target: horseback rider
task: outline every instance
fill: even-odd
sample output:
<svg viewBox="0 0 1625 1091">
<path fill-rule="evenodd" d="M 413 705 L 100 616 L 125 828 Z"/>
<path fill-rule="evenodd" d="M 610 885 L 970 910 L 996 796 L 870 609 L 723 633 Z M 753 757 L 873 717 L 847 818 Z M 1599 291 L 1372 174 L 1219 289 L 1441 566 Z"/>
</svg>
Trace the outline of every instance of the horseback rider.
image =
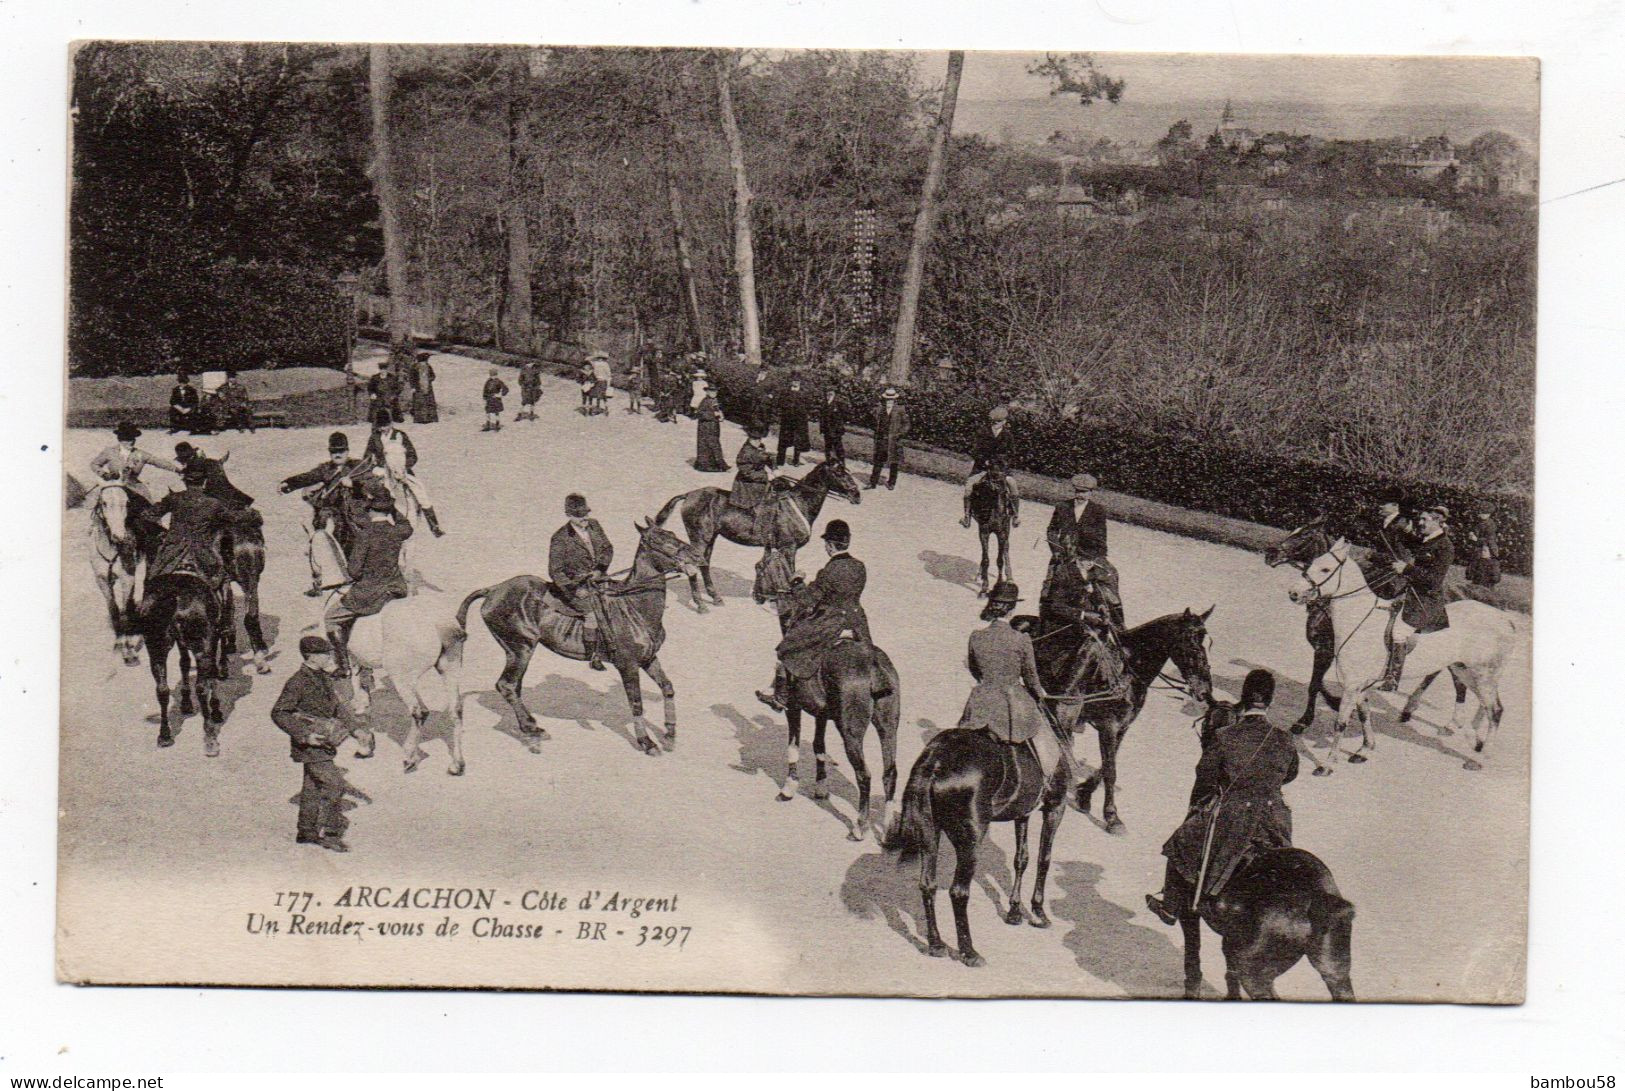
<svg viewBox="0 0 1625 1091">
<path fill-rule="evenodd" d="M 989 426 L 979 434 L 973 449 L 973 463 L 971 472 L 964 484 L 962 500 L 963 506 L 962 527 L 970 527 L 972 522 L 971 497 L 975 487 L 987 477 L 990 471 L 996 468 L 997 476 L 1007 497 L 1012 515 L 1011 527 L 1020 525 L 1020 511 L 1019 496 L 1014 481 L 1004 473 L 1011 461 L 1013 435 L 1008 427 L 1009 409 L 1003 405 L 993 406 L 988 415 Z"/>
<path fill-rule="evenodd" d="M 191 443 L 183 441 L 176 444 L 175 451 L 176 459 L 183 471 L 194 466 L 200 467 L 205 475 L 204 491 L 208 495 L 227 504 L 242 508 L 251 508 L 255 499 L 231 483 L 226 474 L 224 467 L 230 453 L 217 459 L 209 457 Z"/>
<path fill-rule="evenodd" d="M 608 580 L 607 572 L 613 558 L 613 546 L 597 520 L 590 517 L 590 508 L 584 496 L 573 493 L 566 498 L 565 509 L 568 521 L 555 532 L 550 540 L 548 570 L 549 577 L 562 600 L 582 613 L 584 624 L 584 641 L 592 670 L 604 670 L 607 624 L 603 595 L 598 586 Z"/>
<path fill-rule="evenodd" d="M 757 699 L 782 713 L 788 705 L 790 677 L 803 681 L 815 676 L 825 653 L 846 632 L 864 644 L 872 646 L 871 632 L 860 599 L 866 584 L 865 564 L 850 555 L 851 531 L 845 520 L 836 519 L 829 521 L 822 536 L 830 560 L 806 590 L 805 607 L 776 648 L 777 663 L 771 691 L 756 691 Z"/>
<path fill-rule="evenodd" d="M 966 664 L 977 683 L 967 699 L 957 727 L 986 730 L 997 739 L 1010 745 L 1030 745 L 1046 774 L 1064 761 L 1071 770 L 1071 757 L 1051 727 L 1044 703 L 1049 700 L 1040 681 L 1031 637 L 1013 628 L 1007 618 L 1020 600 L 1017 584 L 1001 580 L 994 586 L 980 615 L 989 625 L 970 634 Z"/>
<path fill-rule="evenodd" d="M 418 460 L 417 451 L 409 436 L 395 424 L 387 410 L 379 409 L 374 413 L 373 426 L 364 455 L 379 470 L 400 481 L 422 511 L 424 518 L 435 537 L 444 537 L 426 487 L 413 472 Z"/>
<path fill-rule="evenodd" d="M 349 587 L 331 602 L 324 616 L 324 624 L 341 677 L 350 673 L 347 644 L 353 626 L 359 618 L 376 614 L 391 600 L 408 597 L 409 589 L 400 565 L 400 549 L 413 532 L 410 521 L 398 512 L 390 495 L 378 482 L 369 487 L 366 502 L 367 520 L 355 529 L 354 544 L 347 553 L 347 566 L 351 579 Z"/>
<path fill-rule="evenodd" d="M 752 420 L 747 426 L 747 438 L 735 458 L 736 475 L 728 504 L 752 514 L 754 535 L 764 547 L 771 547 L 776 513 L 772 500 L 775 483 L 773 459 L 764 442 L 769 429 L 760 420 Z"/>
<path fill-rule="evenodd" d="M 124 420 L 119 422 L 114 430 L 117 443 L 104 448 L 91 462 L 91 470 L 103 482 L 117 482 L 149 504 L 153 499 L 148 487 L 140 481 L 141 472 L 150 465 L 179 474 L 184 468 L 181 464 L 149 453 L 136 447 L 136 441 L 143 433 L 132 421 Z"/>
<path fill-rule="evenodd" d="M 1107 525 L 1105 511 L 1090 498 L 1098 485 L 1095 475 L 1085 472 L 1072 477 L 1073 499 L 1056 504 L 1045 535 L 1051 552 L 1049 572 L 1041 601 L 1050 598 L 1048 588 L 1060 577 L 1065 579 L 1075 575 L 1086 584 L 1092 596 L 1099 599 L 1114 636 L 1120 640 L 1125 626 L 1117 569 L 1107 559 Z"/>
<path fill-rule="evenodd" d="M 1186 818 L 1162 848 L 1168 861 L 1162 893 L 1145 897 L 1148 908 L 1169 925 L 1198 908 L 1201 898 L 1218 894 L 1253 850 L 1291 846 L 1292 817 L 1281 790 L 1298 775 L 1298 754 L 1287 730 L 1271 723 L 1264 714 L 1273 700 L 1275 682 L 1268 670 L 1254 669 L 1246 676 L 1238 705 L 1218 704 L 1209 713 L 1212 737 L 1206 735 Z"/>
<path fill-rule="evenodd" d="M 202 465 L 189 465 L 182 473 L 185 490 L 170 493 L 142 513 L 139 517 L 155 527 L 168 515 L 170 523 L 162 536 L 149 570 L 149 584 L 166 575 L 189 573 L 200 577 L 218 596 L 224 590 L 228 577 L 225 560 L 217 550 L 218 530 L 257 524 L 258 515 L 250 510 L 216 499 L 205 491 L 209 476 Z"/>
<path fill-rule="evenodd" d="M 1415 644 L 1414 636 L 1439 631 L 1449 627 L 1445 596 L 1445 582 L 1454 559 L 1454 545 L 1446 529 L 1449 513 L 1444 504 L 1433 504 L 1418 514 L 1418 534 L 1409 559 L 1395 559 L 1389 565 L 1403 585 L 1402 604 L 1392 627 L 1393 641 L 1386 672 L 1377 689 L 1389 692 L 1397 689 L 1406 657 Z"/>
<path fill-rule="evenodd" d="M 305 498 L 313 507 L 312 532 L 329 532 L 341 551 L 347 555 L 353 545 L 355 528 L 365 517 L 365 495 L 359 478 L 368 467 L 365 462 L 351 457 L 348 438 L 341 432 L 330 433 L 328 444 L 329 459 L 308 470 L 284 479 L 279 486 L 279 492 L 285 494 L 300 488 L 310 488 Z M 322 589 L 318 586 L 307 590 L 306 595 L 319 595 Z"/>
</svg>

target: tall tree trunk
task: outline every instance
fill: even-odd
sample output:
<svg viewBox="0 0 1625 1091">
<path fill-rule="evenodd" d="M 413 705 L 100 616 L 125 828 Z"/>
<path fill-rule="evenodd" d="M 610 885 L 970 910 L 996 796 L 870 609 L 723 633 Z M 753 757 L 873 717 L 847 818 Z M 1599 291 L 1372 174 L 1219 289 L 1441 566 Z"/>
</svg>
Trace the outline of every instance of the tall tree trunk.
<svg viewBox="0 0 1625 1091">
<path fill-rule="evenodd" d="M 761 367 L 761 349 L 755 279 L 750 207 L 752 198 L 745 167 L 742 142 L 733 107 L 731 80 L 732 54 L 719 50 L 713 56 L 718 86 L 721 123 L 727 143 L 734 184 L 735 206 L 734 224 L 736 277 L 739 295 L 743 346 L 748 365 L 753 372 Z"/>
<path fill-rule="evenodd" d="M 373 148 L 373 183 L 380 210 L 385 247 L 385 270 L 390 298 L 389 319 L 389 336 L 393 353 L 406 351 L 411 345 L 412 321 L 407 272 L 407 257 L 399 214 L 399 205 L 393 170 L 390 122 L 393 84 L 388 45 L 371 45 L 369 66 Z"/>
<path fill-rule="evenodd" d="M 933 130 L 929 160 L 904 278 L 895 332 L 892 359 L 888 377 L 891 382 L 900 384 L 908 382 L 925 258 L 931 243 L 937 211 L 937 196 L 945 169 L 948 141 L 951 131 L 964 59 L 964 51 L 954 51 L 949 53 L 946 83 L 937 121 Z"/>
<path fill-rule="evenodd" d="M 667 192 L 669 213 L 685 313 L 690 332 L 690 343 L 693 348 L 708 352 L 698 297 L 697 287 L 680 195 L 672 165 L 675 143 L 674 125 L 668 110 L 662 107 L 663 142 L 661 164 L 664 184 Z"/>
<path fill-rule="evenodd" d="M 508 72 L 508 172 L 505 195 L 507 238 L 507 298 L 505 312 L 509 327 L 505 342 L 513 349 L 526 354 L 535 352 L 533 306 L 531 286 L 531 251 L 528 216 L 525 210 L 525 184 L 527 179 L 530 138 L 529 109 L 527 99 L 529 72 L 527 59 L 522 52 L 516 52 L 510 60 Z"/>
</svg>

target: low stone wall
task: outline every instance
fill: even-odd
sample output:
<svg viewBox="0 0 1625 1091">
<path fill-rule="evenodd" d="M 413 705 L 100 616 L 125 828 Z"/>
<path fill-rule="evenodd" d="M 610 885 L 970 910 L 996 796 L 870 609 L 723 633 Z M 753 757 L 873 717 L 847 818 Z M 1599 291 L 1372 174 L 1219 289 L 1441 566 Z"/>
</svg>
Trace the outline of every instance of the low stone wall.
<svg viewBox="0 0 1625 1091">
<path fill-rule="evenodd" d="M 292 368 L 239 372 L 238 379 L 245 387 L 254 413 L 283 413 L 289 427 L 355 424 L 366 400 L 355 392 L 343 371 L 323 368 Z M 67 419 L 69 428 L 112 428 L 121 420 L 129 419 L 144 429 L 168 429 L 168 399 L 174 383 L 173 375 L 128 377 L 80 378 L 70 380 Z"/>
</svg>

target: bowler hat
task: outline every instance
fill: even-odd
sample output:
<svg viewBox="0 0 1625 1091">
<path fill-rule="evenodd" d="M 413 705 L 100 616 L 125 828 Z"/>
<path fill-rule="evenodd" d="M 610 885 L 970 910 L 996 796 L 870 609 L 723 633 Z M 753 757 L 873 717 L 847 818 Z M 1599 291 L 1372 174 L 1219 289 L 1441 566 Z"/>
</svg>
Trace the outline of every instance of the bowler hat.
<svg viewBox="0 0 1625 1091">
<path fill-rule="evenodd" d="M 823 540 L 845 546 L 851 542 L 851 531 L 847 522 L 840 519 L 832 519 L 827 525 L 822 535 Z"/>
<path fill-rule="evenodd" d="M 1244 679 L 1241 694 L 1242 707 L 1265 708 L 1272 702 L 1275 689 L 1275 681 L 1273 675 L 1267 670 L 1259 668 L 1250 671 Z"/>
<path fill-rule="evenodd" d="M 346 435 L 341 432 L 335 432 L 330 434 L 328 442 L 328 448 L 330 452 L 349 451 L 349 441 Z"/>
<path fill-rule="evenodd" d="M 590 514 L 590 508 L 585 497 L 581 494 L 573 493 L 567 496 L 565 504 L 566 515 L 571 518 L 578 518 L 585 517 Z"/>
<path fill-rule="evenodd" d="M 989 595 L 989 601 L 994 604 L 1007 605 L 1013 605 L 1021 601 L 1019 594 L 1019 586 L 1012 581 L 1002 580 L 995 584 Z"/>
<path fill-rule="evenodd" d="M 752 422 L 746 428 L 747 436 L 752 439 L 762 439 L 766 437 L 768 433 L 768 429 L 764 424 L 757 422 Z"/>
<path fill-rule="evenodd" d="M 182 441 L 175 445 L 175 455 L 177 460 L 184 464 L 192 459 L 197 453 L 196 449 L 190 442 Z"/>
<path fill-rule="evenodd" d="M 333 649 L 331 644 L 326 638 L 316 635 L 308 635 L 301 638 L 299 644 L 299 651 L 302 656 L 307 657 L 332 653 Z"/>
<path fill-rule="evenodd" d="M 114 431 L 116 438 L 122 441 L 133 441 L 143 433 L 132 421 L 124 420 L 117 423 Z"/>
</svg>

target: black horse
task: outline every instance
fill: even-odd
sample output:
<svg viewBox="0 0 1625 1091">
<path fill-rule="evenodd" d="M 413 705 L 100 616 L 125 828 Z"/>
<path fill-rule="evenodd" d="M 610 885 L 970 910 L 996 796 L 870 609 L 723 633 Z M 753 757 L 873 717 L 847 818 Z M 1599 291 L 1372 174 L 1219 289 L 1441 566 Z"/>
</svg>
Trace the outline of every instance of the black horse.
<svg viewBox="0 0 1625 1091">
<path fill-rule="evenodd" d="M 1141 711 L 1152 685 L 1160 680 L 1173 689 L 1176 684 L 1163 678 L 1163 671 L 1170 658 L 1180 672 L 1188 695 L 1205 704 L 1210 700 L 1212 690 L 1205 623 L 1214 611 L 1212 607 L 1199 615 L 1189 610 L 1164 616 L 1125 631 L 1122 640 L 1126 696 L 1107 686 L 1099 667 L 1093 665 L 1098 647 L 1082 630 L 1067 625 L 1042 633 L 1037 618 L 1027 614 L 1012 620 L 1016 627 L 1033 634 L 1040 679 L 1048 692 L 1058 698 L 1057 719 L 1071 733 L 1077 721 L 1093 724 L 1099 735 L 1101 767 L 1078 787 L 1078 805 L 1087 814 L 1095 789 L 1104 784 L 1105 796 L 1102 817 L 1109 832 L 1120 833 L 1125 829 L 1116 809 L 1115 792 L 1118 753 L 1124 735 Z"/>
<path fill-rule="evenodd" d="M 1186 909 L 1179 918 L 1184 940 L 1184 994 L 1187 999 L 1201 998 L 1201 925 L 1204 921 L 1221 937 L 1226 963 L 1226 999 L 1241 999 L 1243 989 L 1251 999 L 1276 999 L 1273 982 L 1305 956 L 1326 984 L 1334 1001 L 1355 1000 L 1350 980 L 1353 905 L 1343 898 L 1327 865 L 1303 848 L 1283 847 L 1256 852 L 1244 859 L 1220 892 L 1203 898 L 1198 910 Z M 1191 886 L 1170 870 L 1170 882 L 1183 885 L 1185 889 L 1168 891 L 1182 906 L 1191 906 Z M 1201 734 L 1204 751 L 1217 734 L 1214 717 L 1207 717 Z"/>
<path fill-rule="evenodd" d="M 156 744 L 162 749 L 174 745 L 169 713 L 168 657 L 172 647 L 179 649 L 180 713 L 183 717 L 201 709 L 204 722 L 204 747 L 207 757 L 219 756 L 218 736 L 223 715 L 215 687 L 225 676 L 223 635 L 233 625 L 229 595 L 222 596 L 201 577 L 189 572 L 175 572 L 149 580 L 141 608 L 140 622 L 160 710 L 160 728 Z M 193 662 L 196 666 L 196 706 L 191 673 Z"/>
<path fill-rule="evenodd" d="M 895 797 L 897 782 L 896 753 L 900 715 L 901 687 L 898 672 L 887 654 L 879 648 L 841 637 L 823 658 L 817 678 L 804 682 L 792 678 L 785 712 L 788 730 L 785 785 L 778 798 L 781 802 L 793 799 L 798 763 L 803 710 L 814 715 L 815 782 L 811 791 L 814 799 L 827 799 L 825 781 L 827 768 L 826 725 L 833 718 L 852 769 L 859 793 L 857 821 L 848 839 L 861 842 L 868 827 L 871 781 L 863 750 L 868 725 L 873 722 L 882 745 L 884 802 L 877 829 L 886 830 L 886 809 Z M 802 610 L 806 584 L 798 578 L 781 602 L 781 629 L 788 630 Z M 886 691 L 883 697 L 874 697 L 876 689 Z"/>
<path fill-rule="evenodd" d="M 1336 638 L 1328 603 L 1319 597 L 1307 602 L 1305 636 L 1312 649 L 1313 658 L 1305 709 L 1292 727 L 1299 734 L 1312 725 L 1316 712 L 1316 698 L 1321 698 L 1334 713 L 1339 710 L 1341 698 L 1325 690 L 1325 677 L 1335 658 Z M 1327 515 L 1321 514 L 1309 523 L 1294 530 L 1265 552 L 1264 560 L 1271 568 L 1287 565 L 1302 573 L 1317 558 L 1329 551 L 1332 542 L 1324 527 Z M 1409 721 L 1425 692 L 1437 676 L 1436 672 L 1426 676 L 1408 698 L 1400 717 L 1401 724 Z M 1452 666 L 1451 673 L 1457 705 L 1465 704 L 1469 688 Z M 1362 564 L 1367 583 L 1375 588 L 1382 586 L 1382 574 L 1369 570 Z"/>
<path fill-rule="evenodd" d="M 969 499 L 969 511 L 976 524 L 981 550 L 978 596 L 985 597 L 989 591 L 989 538 L 995 536 L 997 543 L 997 571 L 999 580 L 1013 580 L 1010 552 L 1010 535 L 1017 511 L 1009 490 L 1002 466 L 994 465 L 989 468 L 983 478 L 972 488 Z"/>
<path fill-rule="evenodd" d="M 272 672 L 266 660 L 268 649 L 261 623 L 259 599 L 259 581 L 265 566 L 265 545 L 262 528 L 257 524 L 244 524 L 222 529 L 216 532 L 216 549 L 225 562 L 230 581 L 226 586 L 229 593 L 230 582 L 235 582 L 243 591 L 243 608 L 242 619 L 257 673 L 264 675 Z M 225 656 L 236 652 L 236 630 L 232 627 L 222 634 Z"/>
</svg>

